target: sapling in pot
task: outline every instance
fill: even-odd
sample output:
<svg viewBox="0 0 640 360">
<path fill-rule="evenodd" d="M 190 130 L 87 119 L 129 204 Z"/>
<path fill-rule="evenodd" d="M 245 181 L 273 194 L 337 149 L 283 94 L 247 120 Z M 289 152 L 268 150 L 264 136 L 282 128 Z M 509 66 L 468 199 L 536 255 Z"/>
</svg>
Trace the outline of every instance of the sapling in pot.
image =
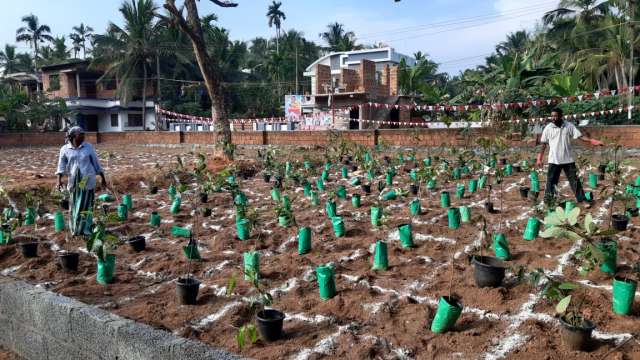
<svg viewBox="0 0 640 360">
<path fill-rule="evenodd" d="M 435 333 L 443 333 L 452 329 L 461 314 L 463 306 L 458 297 L 453 294 L 454 258 L 456 257 L 452 256 L 451 259 L 449 275 L 449 287 L 448 296 L 442 296 L 440 297 L 437 310 L 431 325 L 431 331 Z"/>
<path fill-rule="evenodd" d="M 556 306 L 556 313 L 560 316 L 559 320 L 561 325 L 561 335 L 563 343 L 570 349 L 576 351 L 585 351 L 589 349 L 591 342 L 591 335 L 596 326 L 593 322 L 585 318 L 581 312 L 581 308 L 584 303 L 586 295 L 586 289 L 584 289 L 580 299 L 572 302 L 574 295 L 569 295 L 561 299 Z M 577 285 L 573 285 L 575 290 L 579 287 Z"/>
<path fill-rule="evenodd" d="M 478 287 L 499 287 L 504 279 L 506 267 L 504 263 L 501 259 L 489 256 L 485 256 L 483 253 L 485 246 L 489 246 L 488 242 L 489 238 L 487 230 L 486 220 L 483 216 L 481 219 L 483 225 L 482 226 L 480 243 L 480 254 L 471 257 L 471 262 L 474 266 L 474 279 Z"/>
<path fill-rule="evenodd" d="M 113 223 L 118 222 L 119 218 L 117 214 L 107 212 L 106 209 L 98 210 L 94 207 L 93 212 L 87 212 L 86 216 L 91 216 L 95 222 L 93 226 L 91 234 L 86 242 L 86 247 L 88 251 L 94 254 L 97 259 L 97 265 L 98 269 L 96 273 L 96 279 L 99 284 L 105 285 L 113 282 L 116 258 L 115 251 L 120 242 L 119 236 L 107 229 L 107 225 Z"/>
</svg>

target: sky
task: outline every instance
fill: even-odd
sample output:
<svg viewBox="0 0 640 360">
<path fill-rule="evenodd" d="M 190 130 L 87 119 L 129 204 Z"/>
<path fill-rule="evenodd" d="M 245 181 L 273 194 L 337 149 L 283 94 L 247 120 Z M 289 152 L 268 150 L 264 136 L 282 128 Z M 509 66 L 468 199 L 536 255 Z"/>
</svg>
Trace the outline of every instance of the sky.
<svg viewBox="0 0 640 360">
<path fill-rule="evenodd" d="M 370 44 L 384 43 L 394 47 L 398 52 L 411 55 L 418 51 L 428 54 L 432 59 L 440 64 L 440 70 L 454 75 L 462 70 L 482 64 L 498 43 L 506 38 L 507 34 L 521 29 L 534 30 L 545 12 L 557 7 L 559 0 L 402 0 L 398 2 L 391 0 L 280 0 L 286 16 L 283 26 L 284 30 L 295 29 L 304 33 L 307 38 L 318 43 L 323 43 L 318 34 L 324 31 L 329 23 L 337 21 L 344 24 L 346 29 L 355 32 L 359 42 Z M 20 20 L 22 16 L 32 13 L 39 17 L 41 22 L 50 26 L 54 36 L 68 35 L 74 26 L 82 22 L 92 27 L 98 32 L 104 32 L 109 22 L 121 23 L 121 17 L 118 10 L 122 0 L 21 0 L 11 2 L 11 6 L 5 6 L 0 14 L 0 44 L 15 44 L 15 30 L 22 25 Z M 266 37 L 275 35 L 275 29 L 268 27 L 266 15 L 267 8 L 271 1 L 263 0 L 236 0 L 240 5 L 235 8 L 220 8 L 205 0 L 199 0 L 200 14 L 216 13 L 222 26 L 229 29 L 232 40 L 250 40 L 258 36 Z M 17 51 L 29 51 L 29 45 L 21 42 Z M 158 6 L 162 5 L 162 0 L 155 0 Z"/>
</svg>

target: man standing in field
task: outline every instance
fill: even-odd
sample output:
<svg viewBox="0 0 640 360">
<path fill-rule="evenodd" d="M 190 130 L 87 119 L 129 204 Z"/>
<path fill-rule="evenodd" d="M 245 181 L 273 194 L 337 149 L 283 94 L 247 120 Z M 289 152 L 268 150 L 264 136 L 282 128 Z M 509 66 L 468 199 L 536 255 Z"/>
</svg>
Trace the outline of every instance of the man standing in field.
<svg viewBox="0 0 640 360">
<path fill-rule="evenodd" d="M 577 170 L 572 152 L 571 140 L 580 140 L 587 144 L 595 146 L 603 146 L 602 142 L 598 140 L 586 137 L 571 123 L 563 120 L 563 114 L 561 109 L 555 107 L 551 114 L 551 122 L 547 124 L 542 133 L 540 140 L 542 147 L 540 152 L 537 157 L 536 165 L 542 168 L 543 162 L 543 157 L 547 147 L 549 147 L 548 168 L 547 179 L 545 191 L 545 201 L 555 198 L 557 192 L 556 187 L 558 183 L 561 171 L 565 171 L 564 172 L 576 197 L 577 202 L 582 202 L 586 200 L 582 185 L 577 175 Z"/>
</svg>

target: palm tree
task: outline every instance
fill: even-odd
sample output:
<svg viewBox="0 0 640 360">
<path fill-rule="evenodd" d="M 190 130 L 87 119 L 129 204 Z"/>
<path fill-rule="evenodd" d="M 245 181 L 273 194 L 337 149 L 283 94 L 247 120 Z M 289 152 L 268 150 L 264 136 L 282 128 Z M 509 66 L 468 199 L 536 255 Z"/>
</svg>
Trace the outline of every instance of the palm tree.
<svg viewBox="0 0 640 360">
<path fill-rule="evenodd" d="M 132 0 L 123 2 L 119 10 L 124 19 L 124 28 L 113 23 L 109 24 L 106 35 L 96 35 L 96 46 L 94 50 L 94 57 L 93 66 L 107 67 L 99 82 L 104 82 L 116 79 L 117 83 L 118 93 L 122 101 L 126 102 L 132 99 L 134 92 L 140 91 L 142 99 L 142 117 L 146 120 L 146 104 L 148 73 L 152 63 L 161 50 L 157 42 L 160 28 L 159 23 L 155 21 L 157 8 L 152 0 Z M 139 79 L 142 75 L 142 86 L 140 87 Z"/>
<path fill-rule="evenodd" d="M 94 29 L 89 26 L 85 26 L 83 22 L 78 26 L 74 26 L 72 35 L 75 35 L 75 39 L 77 39 L 82 48 L 83 52 L 83 58 L 87 59 L 86 58 L 86 42 L 90 40 L 94 35 L 93 33 Z"/>
<path fill-rule="evenodd" d="M 8 44 L 6 44 L 4 50 L 5 51 L 0 51 L 0 64 L 3 68 L 3 74 L 5 75 L 17 72 L 19 71 L 19 60 L 16 55 L 16 47 Z"/>
<path fill-rule="evenodd" d="M 345 31 L 343 25 L 337 22 L 328 25 L 327 27 L 328 31 L 318 34 L 328 45 L 328 49 L 331 51 L 348 51 L 355 50 L 361 48 L 361 46 L 357 45 L 355 38 L 355 33 L 351 31 Z"/>
<path fill-rule="evenodd" d="M 496 52 L 501 55 L 503 55 L 512 52 L 520 53 L 524 52 L 528 44 L 529 40 L 529 34 L 525 30 L 521 30 L 511 34 L 507 35 L 507 40 L 500 43 L 496 48 Z"/>
<path fill-rule="evenodd" d="M 37 16 L 30 14 L 22 18 L 22 22 L 26 23 L 26 27 L 20 27 L 16 33 L 16 42 L 27 42 L 34 50 L 34 58 L 36 69 L 38 66 L 39 48 L 40 44 L 46 41 L 52 41 L 53 37 L 50 35 L 51 31 L 50 26 L 43 24 L 41 25 Z"/>
<path fill-rule="evenodd" d="M 63 61 L 68 59 L 70 53 L 66 45 L 66 40 L 64 36 L 60 37 L 58 37 L 54 38 L 53 43 L 52 56 L 55 60 L 59 61 Z"/>
<path fill-rule="evenodd" d="M 269 5 L 267 14 L 266 15 L 268 19 L 268 23 L 269 27 L 276 26 L 276 52 L 279 53 L 279 42 L 281 25 L 283 20 L 286 20 L 286 15 L 280 9 L 282 3 L 274 0 L 271 5 Z"/>
<path fill-rule="evenodd" d="M 72 47 L 74 54 L 74 58 L 78 59 L 78 55 L 82 49 L 82 40 L 80 36 L 77 34 L 73 33 L 69 35 L 69 36 L 72 41 Z"/>
</svg>

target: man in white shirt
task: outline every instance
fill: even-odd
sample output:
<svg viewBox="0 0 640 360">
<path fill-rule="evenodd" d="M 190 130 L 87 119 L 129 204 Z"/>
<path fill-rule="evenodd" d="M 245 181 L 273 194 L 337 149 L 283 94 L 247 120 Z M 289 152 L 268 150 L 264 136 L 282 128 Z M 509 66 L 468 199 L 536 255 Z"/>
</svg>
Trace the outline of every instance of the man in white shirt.
<svg viewBox="0 0 640 360">
<path fill-rule="evenodd" d="M 563 120 L 563 114 L 561 109 L 557 108 L 552 110 L 551 116 L 552 120 L 543 130 L 540 140 L 542 147 L 540 152 L 537 157 L 536 165 L 541 167 L 543 156 L 548 146 L 549 149 L 547 181 L 545 191 L 545 200 L 553 199 L 556 194 L 556 187 L 558 183 L 561 171 L 565 171 L 564 172 L 576 197 L 577 202 L 582 202 L 586 200 L 581 182 L 578 178 L 575 163 L 572 152 L 571 140 L 580 140 L 588 144 L 595 146 L 603 146 L 602 142 L 598 140 L 586 137 L 571 123 Z"/>
</svg>

